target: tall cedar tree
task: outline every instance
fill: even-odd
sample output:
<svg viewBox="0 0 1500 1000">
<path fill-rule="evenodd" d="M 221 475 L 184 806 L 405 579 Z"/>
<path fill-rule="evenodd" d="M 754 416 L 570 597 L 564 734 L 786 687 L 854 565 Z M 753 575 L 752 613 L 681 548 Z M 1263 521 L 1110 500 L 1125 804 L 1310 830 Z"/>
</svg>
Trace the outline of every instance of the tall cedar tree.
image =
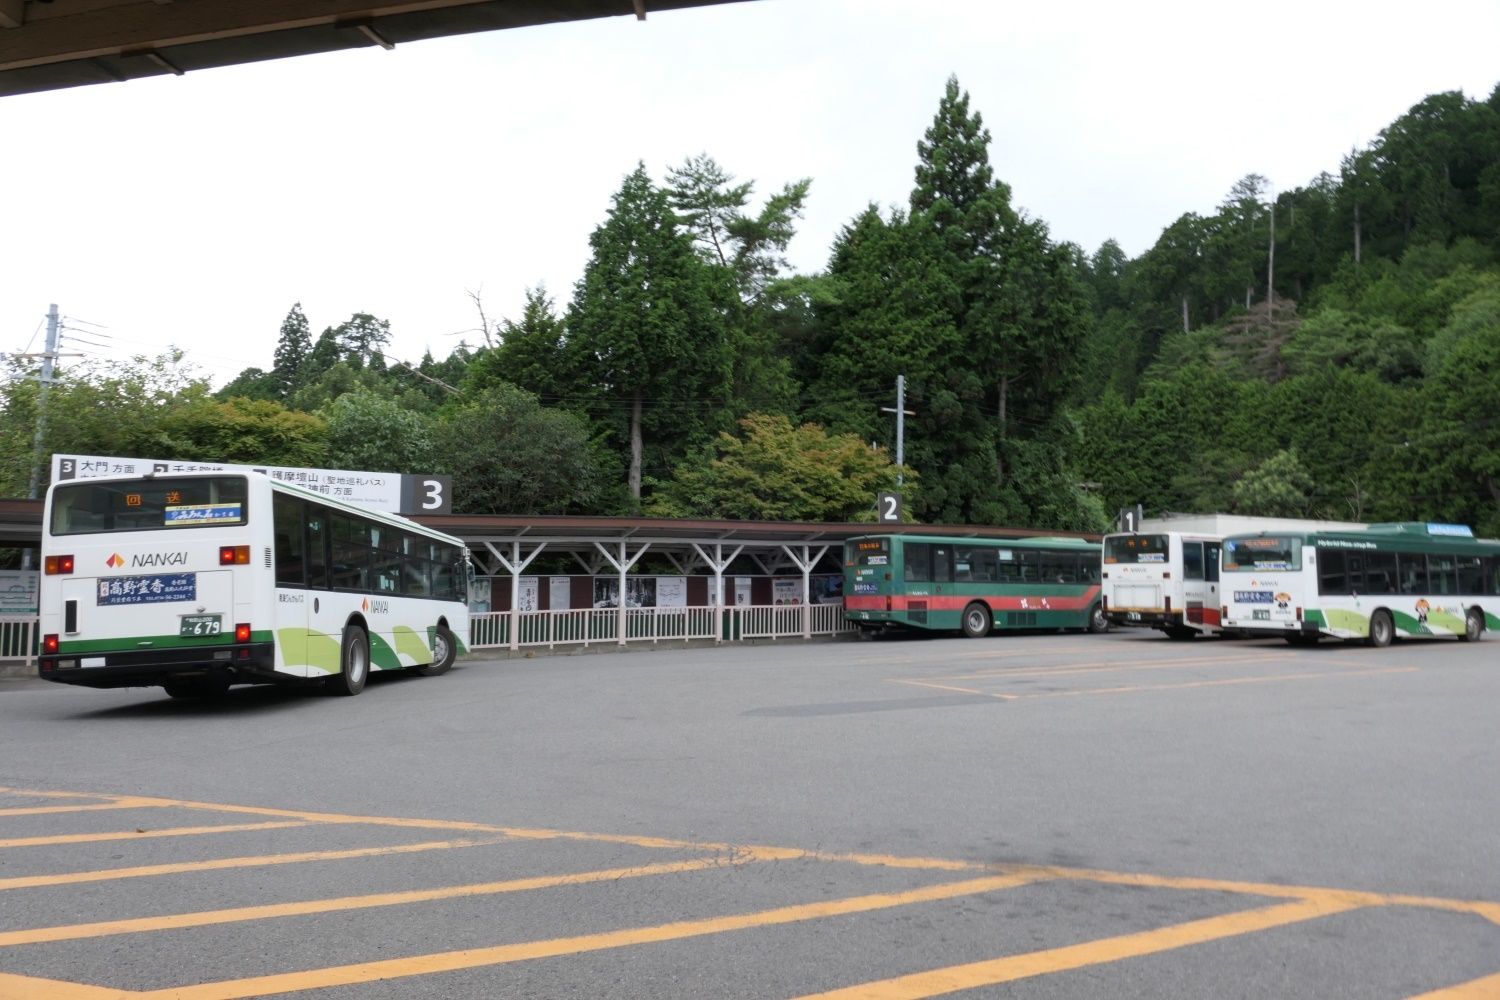
<svg viewBox="0 0 1500 1000">
<path fill-rule="evenodd" d="M 299 302 L 292 306 L 281 326 L 278 342 L 274 353 L 272 374 L 283 400 L 302 384 L 304 376 L 303 367 L 312 350 L 312 343 L 309 324 Z"/>
<path fill-rule="evenodd" d="M 666 194 L 649 180 L 643 164 L 627 176 L 606 219 L 589 238 L 593 254 L 576 288 L 567 323 L 569 366 L 605 411 L 626 413 L 624 442 L 628 455 L 627 486 L 634 503 L 640 503 L 646 447 L 652 447 L 652 469 L 665 476 L 678 459 L 718 430 L 730 396 L 731 370 L 727 317 L 735 291 L 720 269 L 708 267 L 695 252 L 692 237 L 679 226 Z"/>
</svg>

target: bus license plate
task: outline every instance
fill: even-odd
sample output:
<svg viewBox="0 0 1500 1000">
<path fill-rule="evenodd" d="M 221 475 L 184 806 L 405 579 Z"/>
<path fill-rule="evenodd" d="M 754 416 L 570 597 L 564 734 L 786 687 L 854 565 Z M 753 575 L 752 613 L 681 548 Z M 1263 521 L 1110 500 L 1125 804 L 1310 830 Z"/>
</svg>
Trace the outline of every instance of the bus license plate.
<svg viewBox="0 0 1500 1000">
<path fill-rule="evenodd" d="M 1252 620 L 1270 620 L 1270 613 L 1269 609 L 1256 609 L 1252 611 Z"/>
<path fill-rule="evenodd" d="M 222 632 L 221 615 L 181 615 L 180 636 L 213 636 L 218 635 Z"/>
<path fill-rule="evenodd" d="M 1139 612 L 1127 612 L 1127 620 L 1137 621 L 1141 620 L 1141 616 Z"/>
</svg>

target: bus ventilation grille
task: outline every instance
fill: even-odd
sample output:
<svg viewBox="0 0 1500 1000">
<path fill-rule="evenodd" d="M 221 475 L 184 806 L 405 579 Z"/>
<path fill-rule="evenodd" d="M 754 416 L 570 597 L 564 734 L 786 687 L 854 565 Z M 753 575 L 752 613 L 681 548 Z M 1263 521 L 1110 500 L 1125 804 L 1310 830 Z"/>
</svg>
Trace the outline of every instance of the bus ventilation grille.
<svg viewBox="0 0 1500 1000">
<path fill-rule="evenodd" d="M 922 623 L 926 623 L 928 619 L 928 603 L 925 601 L 910 601 L 908 604 L 908 613 L 909 619 L 913 622 Z"/>
<path fill-rule="evenodd" d="M 1020 612 L 1013 611 L 1008 613 L 1007 621 L 1008 627 L 1019 628 L 1035 627 L 1037 624 L 1037 613 L 1032 611 Z"/>
<path fill-rule="evenodd" d="M 264 566 L 268 569 L 272 568 L 273 563 L 272 550 L 269 546 L 264 549 Z"/>
</svg>

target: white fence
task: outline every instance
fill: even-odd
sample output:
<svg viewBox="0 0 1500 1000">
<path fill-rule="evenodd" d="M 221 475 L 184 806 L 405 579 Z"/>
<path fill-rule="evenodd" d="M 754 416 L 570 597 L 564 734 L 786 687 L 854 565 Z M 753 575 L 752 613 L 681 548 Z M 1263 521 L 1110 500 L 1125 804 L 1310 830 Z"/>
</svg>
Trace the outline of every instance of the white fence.
<svg viewBox="0 0 1500 1000">
<path fill-rule="evenodd" d="M 704 607 L 625 609 L 625 642 L 658 642 L 664 640 L 721 640 L 780 639 L 822 636 L 855 631 L 843 618 L 841 605 L 725 607 L 719 629 L 715 628 L 716 608 Z M 618 608 L 524 612 L 515 616 L 518 638 L 516 648 L 554 647 L 564 645 L 592 645 L 620 643 Z M 35 663 L 38 650 L 38 619 L 34 617 L 0 618 L 0 662 Z M 511 647 L 511 612 L 493 612 L 471 616 L 471 649 Z"/>
<path fill-rule="evenodd" d="M 719 628 L 715 629 L 716 609 L 711 607 L 625 609 L 625 643 L 694 639 L 727 641 L 813 637 L 854 631 L 844 620 L 841 605 L 726 607 Z M 525 648 L 620 643 L 620 611 L 614 608 L 512 613 L 508 611 L 471 615 L 471 649 L 506 647 Z M 511 643 L 512 620 L 516 622 L 517 642 Z"/>
<path fill-rule="evenodd" d="M 35 662 L 38 651 L 39 633 L 39 620 L 35 617 L 2 617 L 0 621 L 0 662 L 21 662 L 29 665 Z"/>
</svg>

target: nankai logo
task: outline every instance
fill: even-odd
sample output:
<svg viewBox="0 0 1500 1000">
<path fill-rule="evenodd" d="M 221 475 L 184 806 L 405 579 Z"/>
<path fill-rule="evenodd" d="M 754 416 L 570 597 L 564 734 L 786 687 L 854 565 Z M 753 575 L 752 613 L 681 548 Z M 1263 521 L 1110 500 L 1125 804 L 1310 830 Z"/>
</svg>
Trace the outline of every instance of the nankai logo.
<svg viewBox="0 0 1500 1000">
<path fill-rule="evenodd" d="M 116 553 L 110 556 L 106 561 L 106 565 L 111 568 L 117 568 L 123 566 L 125 562 L 124 558 Z"/>
<path fill-rule="evenodd" d="M 188 553 L 184 552 L 135 554 L 130 557 L 129 564 L 134 568 L 147 567 L 181 566 L 186 564 Z M 117 553 L 113 553 L 106 561 L 106 565 L 111 568 L 120 568 L 126 566 L 126 559 Z"/>
</svg>

